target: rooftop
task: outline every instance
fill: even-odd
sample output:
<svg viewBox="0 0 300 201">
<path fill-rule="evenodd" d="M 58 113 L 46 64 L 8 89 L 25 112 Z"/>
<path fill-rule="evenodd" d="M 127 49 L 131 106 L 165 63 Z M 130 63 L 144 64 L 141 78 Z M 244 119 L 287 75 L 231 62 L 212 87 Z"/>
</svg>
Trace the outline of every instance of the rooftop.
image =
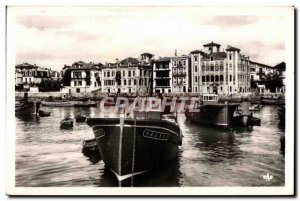
<svg viewBox="0 0 300 201">
<path fill-rule="evenodd" d="M 215 46 L 219 47 L 222 45 L 218 44 L 217 44 L 212 41 L 211 43 L 205 44 L 202 46 L 207 47 Z"/>
<path fill-rule="evenodd" d="M 171 58 L 169 57 L 163 57 L 158 59 L 157 59 L 153 62 L 158 62 L 171 61 Z"/>
<path fill-rule="evenodd" d="M 226 51 L 240 51 L 240 49 L 232 46 L 228 45 L 226 49 Z"/>
<path fill-rule="evenodd" d="M 218 60 L 225 59 L 227 57 L 226 52 L 212 52 L 214 53 L 207 54 L 203 56 L 203 60 L 210 60 L 210 59 L 212 56 L 214 60 Z"/>
</svg>

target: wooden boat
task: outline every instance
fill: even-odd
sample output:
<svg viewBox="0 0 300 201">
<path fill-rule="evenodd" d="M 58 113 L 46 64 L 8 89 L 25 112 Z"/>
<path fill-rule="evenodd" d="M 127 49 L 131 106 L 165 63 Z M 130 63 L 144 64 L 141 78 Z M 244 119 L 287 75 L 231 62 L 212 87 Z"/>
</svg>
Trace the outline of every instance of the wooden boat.
<svg viewBox="0 0 300 201">
<path fill-rule="evenodd" d="M 75 108 L 76 107 L 96 107 L 98 103 L 93 101 L 84 101 L 86 102 L 82 102 L 74 103 Z"/>
<path fill-rule="evenodd" d="M 59 107 L 72 107 L 74 106 L 74 102 L 72 101 L 42 101 L 42 105 L 44 106 Z"/>
<path fill-rule="evenodd" d="M 90 139 L 88 140 L 84 140 L 82 144 L 82 153 L 87 156 L 92 155 L 90 154 L 95 155 L 99 155 L 100 158 L 100 153 L 98 148 L 97 143 L 95 139 Z"/>
<path fill-rule="evenodd" d="M 188 107 L 185 112 L 186 119 L 191 122 L 206 126 L 214 126 L 226 128 L 237 126 L 244 126 L 253 125 L 252 119 L 252 115 L 249 114 L 249 112 L 240 112 L 239 110 L 240 104 L 234 103 L 227 103 L 229 102 L 221 103 L 218 100 L 218 94 L 202 94 L 202 100 L 197 103 L 193 108 L 199 110 L 195 112 L 190 112 Z M 257 126 L 258 125 L 257 120 L 253 120 Z M 248 111 L 250 106 L 246 106 L 243 108 L 247 108 Z"/>
<path fill-rule="evenodd" d="M 125 117 L 122 113 L 119 118 L 87 118 L 87 124 L 92 127 L 97 144 L 102 158 L 105 164 L 114 174 L 119 181 L 125 180 L 139 174 L 158 168 L 162 165 L 176 158 L 178 150 L 178 146 L 182 144 L 182 136 L 181 131 L 178 125 L 174 120 L 168 118 L 164 119 L 160 110 L 154 110 L 147 112 L 143 112 L 135 111 L 132 117 Z"/>
<path fill-rule="evenodd" d="M 24 93 L 24 98 L 19 102 L 15 104 L 15 115 L 29 115 L 33 114 L 37 115 L 38 112 L 41 104 L 41 102 L 37 101 L 28 101 L 28 94 L 26 93 Z"/>
<path fill-rule="evenodd" d="M 76 122 L 80 123 L 81 122 L 85 122 L 86 121 L 86 117 L 81 115 L 78 115 L 75 117 L 76 121 Z"/>
<path fill-rule="evenodd" d="M 72 128 L 73 127 L 73 123 L 74 121 L 72 118 L 68 117 L 67 117 L 60 122 L 60 127 L 61 129 L 65 129 Z"/>
<path fill-rule="evenodd" d="M 255 105 L 254 105 L 250 107 L 249 108 L 250 111 L 260 111 L 260 107 L 261 108 L 259 104 Z"/>
<path fill-rule="evenodd" d="M 41 117 L 45 117 L 50 116 L 51 112 L 42 110 L 39 110 L 39 116 Z"/>
</svg>

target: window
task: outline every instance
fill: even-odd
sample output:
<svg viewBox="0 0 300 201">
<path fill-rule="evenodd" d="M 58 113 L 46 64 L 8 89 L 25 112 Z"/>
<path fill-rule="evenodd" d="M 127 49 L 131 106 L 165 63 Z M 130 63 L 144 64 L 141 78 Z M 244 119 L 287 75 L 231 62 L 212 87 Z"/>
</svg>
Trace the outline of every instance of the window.
<svg viewBox="0 0 300 201">
<path fill-rule="evenodd" d="M 217 64 L 215 67 L 216 72 L 217 71 L 219 71 L 219 66 Z"/>
<path fill-rule="evenodd" d="M 95 81 L 94 83 L 94 87 L 98 86 L 97 85 Z"/>
<path fill-rule="evenodd" d="M 175 67 L 177 65 L 176 61 L 174 61 L 173 64 Z"/>
<path fill-rule="evenodd" d="M 210 60 L 213 61 L 213 56 L 211 56 Z"/>
<path fill-rule="evenodd" d="M 104 77 L 106 77 L 106 71 L 104 71 Z"/>
<path fill-rule="evenodd" d="M 214 68 L 213 63 L 210 67 L 210 70 L 213 71 L 214 71 Z"/>
<path fill-rule="evenodd" d="M 76 88 L 76 93 L 80 93 L 80 88 Z"/>
<path fill-rule="evenodd" d="M 202 76 L 202 82 L 205 82 L 205 76 Z"/>
<path fill-rule="evenodd" d="M 197 77 L 196 75 L 195 78 L 195 82 L 198 82 Z"/>
<path fill-rule="evenodd" d="M 114 77 L 114 71 L 112 71 L 112 77 Z"/>
<path fill-rule="evenodd" d="M 128 85 L 131 85 L 131 80 L 129 80 L 128 83 Z"/>
<path fill-rule="evenodd" d="M 107 77 L 110 77 L 110 72 L 107 72 Z"/>
<path fill-rule="evenodd" d="M 231 83 L 232 79 L 232 75 L 230 75 L 230 78 L 229 80 Z"/>
<path fill-rule="evenodd" d="M 124 85 L 126 85 L 126 78 L 124 81 Z"/>
<path fill-rule="evenodd" d="M 135 71 L 133 71 L 133 77 L 135 77 Z"/>
<path fill-rule="evenodd" d="M 232 87 L 230 85 L 230 92 L 232 92 Z"/>
<path fill-rule="evenodd" d="M 128 71 L 128 77 L 131 77 L 131 71 Z"/>
<path fill-rule="evenodd" d="M 195 92 L 197 92 L 198 91 L 196 86 L 195 88 Z"/>
<path fill-rule="evenodd" d="M 229 54 L 229 60 L 232 60 L 232 56 L 233 55 Z"/>
<path fill-rule="evenodd" d="M 82 81 L 78 81 L 78 86 L 82 86 Z"/>
<path fill-rule="evenodd" d="M 198 57 L 196 56 L 194 56 L 194 61 L 197 61 L 198 59 Z"/>
<path fill-rule="evenodd" d="M 74 79 L 75 78 L 82 78 L 81 72 L 73 72 Z"/>
<path fill-rule="evenodd" d="M 195 72 L 197 72 L 197 68 L 198 68 L 196 64 L 195 66 Z"/>
<path fill-rule="evenodd" d="M 136 85 L 137 84 L 135 79 L 134 81 L 134 85 Z"/>
<path fill-rule="evenodd" d="M 77 81 L 74 81 L 74 86 L 77 86 Z"/>
<path fill-rule="evenodd" d="M 184 65 L 186 65 L 186 61 L 184 59 L 183 64 Z"/>
<path fill-rule="evenodd" d="M 206 66 L 202 65 L 202 71 L 205 71 L 205 67 Z"/>
</svg>

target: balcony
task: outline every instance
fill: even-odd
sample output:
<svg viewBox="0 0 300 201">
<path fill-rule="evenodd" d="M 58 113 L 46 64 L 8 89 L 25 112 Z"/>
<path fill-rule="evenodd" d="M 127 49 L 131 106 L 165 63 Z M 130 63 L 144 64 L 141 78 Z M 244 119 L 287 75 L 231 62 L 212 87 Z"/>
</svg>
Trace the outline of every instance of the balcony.
<svg viewBox="0 0 300 201">
<path fill-rule="evenodd" d="M 185 77 L 186 75 L 186 73 L 184 72 L 173 72 L 173 77 Z"/>
</svg>

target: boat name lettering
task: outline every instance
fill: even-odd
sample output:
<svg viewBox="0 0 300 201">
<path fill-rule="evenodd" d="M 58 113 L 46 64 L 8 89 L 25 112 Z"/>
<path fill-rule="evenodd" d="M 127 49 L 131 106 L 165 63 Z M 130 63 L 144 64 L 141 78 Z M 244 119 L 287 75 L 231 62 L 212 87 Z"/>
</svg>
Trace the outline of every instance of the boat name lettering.
<svg viewBox="0 0 300 201">
<path fill-rule="evenodd" d="M 98 129 L 94 131 L 95 137 L 96 138 L 100 138 L 105 136 L 105 131 L 102 129 Z"/>
<path fill-rule="evenodd" d="M 169 136 L 169 134 L 168 133 L 164 133 L 160 132 L 147 129 L 143 132 L 143 135 L 144 137 L 158 140 L 167 140 Z"/>
</svg>

